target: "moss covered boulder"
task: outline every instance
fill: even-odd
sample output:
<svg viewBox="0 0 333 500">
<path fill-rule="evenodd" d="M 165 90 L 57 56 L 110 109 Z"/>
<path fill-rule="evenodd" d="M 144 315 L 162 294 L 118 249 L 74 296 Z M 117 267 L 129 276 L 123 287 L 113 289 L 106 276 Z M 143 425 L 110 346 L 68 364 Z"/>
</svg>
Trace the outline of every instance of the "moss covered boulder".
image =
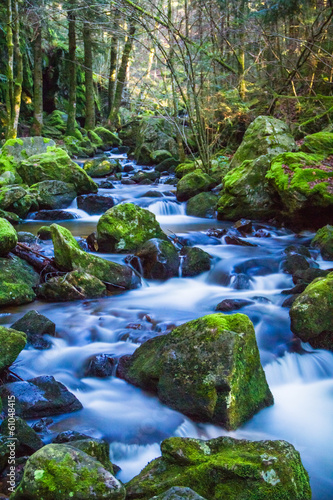
<svg viewBox="0 0 333 500">
<path fill-rule="evenodd" d="M 0 257 L 6 256 L 16 245 L 18 240 L 17 233 L 13 227 L 6 219 L 0 218 Z"/>
<path fill-rule="evenodd" d="M 47 152 L 29 157 L 29 159 L 21 162 L 18 168 L 19 174 L 28 185 L 32 185 L 47 180 L 57 180 L 72 184 L 75 188 L 78 194 L 84 194 L 92 192 L 97 192 L 98 187 L 92 179 L 88 176 L 86 172 L 75 163 L 62 148 L 48 148 Z"/>
<path fill-rule="evenodd" d="M 150 212 L 131 203 L 126 203 L 114 207 L 106 211 L 99 220 L 97 226 L 97 238 L 100 251 L 113 252 L 128 252 L 135 251 L 144 243 L 152 238 L 167 239 L 165 235 L 156 219 L 155 215 Z"/>
<path fill-rule="evenodd" d="M 68 272 L 75 271 L 83 272 L 96 277 L 100 281 L 104 282 L 109 290 L 119 292 L 123 290 L 132 288 L 137 286 L 137 281 L 132 271 L 129 267 L 112 262 L 91 254 L 87 253 L 81 249 L 78 243 L 72 235 L 69 230 L 56 224 L 52 224 L 50 229 L 54 247 L 55 260 L 60 269 Z"/>
<path fill-rule="evenodd" d="M 31 156 L 46 153 L 48 149 L 56 146 L 56 144 L 53 140 L 43 137 L 38 136 L 34 137 L 27 137 L 7 140 L 1 150 L 1 156 L 7 158 L 13 162 L 14 164 L 18 164 L 22 161 L 27 159 Z"/>
<path fill-rule="evenodd" d="M 20 353 L 24 348 L 26 344 L 26 336 L 23 332 L 13 329 L 0 326 L 0 373 L 5 369 L 12 365 L 17 358 Z"/>
<path fill-rule="evenodd" d="M 0 189 L 0 209 L 11 212 L 16 214 L 22 218 L 26 217 L 29 212 L 36 210 L 38 206 L 37 201 L 33 193 L 30 193 L 27 187 L 27 186 L 13 185 L 7 186 Z"/>
<path fill-rule="evenodd" d="M 252 122 L 246 131 L 242 142 L 231 161 L 230 166 L 232 168 L 239 166 L 246 160 L 253 160 L 263 155 L 267 155 L 273 157 L 283 152 L 292 151 L 297 147 L 287 124 L 280 120 L 269 116 L 259 116 Z"/>
<path fill-rule="evenodd" d="M 216 181 L 211 177 L 199 169 L 197 169 L 181 178 L 177 185 L 177 191 L 176 195 L 178 201 L 186 201 L 202 192 L 210 191 L 216 185 Z"/>
<path fill-rule="evenodd" d="M 319 248 L 322 256 L 324 260 L 333 260 L 333 226 L 327 225 L 317 231 L 315 236 L 311 242 L 311 246 L 315 248 Z"/>
<path fill-rule="evenodd" d="M 108 160 L 104 157 L 99 159 L 99 158 L 91 160 L 85 162 L 84 169 L 89 176 L 94 177 L 104 177 L 110 175 L 115 172 L 119 172 L 121 169 L 121 167 L 118 160 L 112 159 Z"/>
<path fill-rule="evenodd" d="M 322 222 L 331 220 L 333 205 L 333 165 L 329 158 L 324 160 L 323 156 L 300 152 L 296 153 L 284 153 L 274 158 L 266 177 L 277 194 L 281 205 L 281 209 L 283 216 L 292 221 L 308 222 L 315 221 Z"/>
<path fill-rule="evenodd" d="M 135 158 L 139 164 L 146 165 L 151 165 L 156 162 L 151 158 L 155 151 L 161 150 L 168 151 L 174 159 L 178 157 L 178 148 L 176 138 L 176 131 L 173 125 L 169 121 L 162 117 L 149 116 L 142 119 L 137 131 L 136 141 Z"/>
<path fill-rule="evenodd" d="M 153 238 L 144 243 L 142 247 L 136 252 L 136 256 L 140 259 L 140 266 L 137 266 L 137 270 L 143 272 L 143 277 L 147 279 L 166 279 L 178 276 L 179 272 L 180 260 L 177 250 L 173 244 L 169 241 L 156 238 Z"/>
<path fill-rule="evenodd" d="M 77 193 L 73 185 L 59 180 L 46 180 L 33 185 L 30 187 L 29 191 L 35 198 L 40 209 L 56 209 L 67 208 L 77 196 Z"/>
<path fill-rule="evenodd" d="M 195 162 L 188 162 L 187 160 L 187 162 L 179 164 L 176 168 L 175 170 L 175 174 L 179 179 L 183 177 L 187 174 L 195 171 L 198 167 L 197 163 Z"/>
<path fill-rule="evenodd" d="M 211 264 L 211 258 L 209 254 L 203 250 L 199 248 L 195 247 L 183 247 L 180 254 L 182 258 L 181 273 L 181 277 L 191 277 L 196 276 L 202 273 L 210 270 Z"/>
<path fill-rule="evenodd" d="M 306 287 L 303 293 L 300 294 L 294 302 L 290 310 L 291 325 L 291 329 L 302 341 L 310 343 L 313 347 L 333 350 L 333 273 L 329 273 L 326 277 L 316 279 Z"/>
<path fill-rule="evenodd" d="M 33 301 L 36 297 L 34 289 L 39 282 L 39 276 L 28 263 L 14 256 L 11 256 L 7 258 L 0 258 L 0 306 L 22 305 Z"/>
<path fill-rule="evenodd" d="M 116 147 L 122 144 L 122 142 L 120 138 L 115 134 L 107 129 L 103 127 L 96 127 L 93 132 L 100 138 L 102 142 L 99 146 L 101 149 L 105 150 L 105 151 L 114 147 Z"/>
<path fill-rule="evenodd" d="M 215 217 L 218 199 L 218 197 L 211 193 L 203 192 L 191 198 L 188 202 L 186 208 L 186 213 L 191 216 L 205 218 L 211 218 Z"/>
<path fill-rule="evenodd" d="M 106 295 L 106 287 L 104 283 L 96 277 L 83 272 L 74 271 L 62 276 L 51 277 L 48 281 L 39 286 L 36 293 L 39 298 L 51 302 L 73 301 L 78 300 L 98 298 L 102 297 Z"/>
<path fill-rule="evenodd" d="M 333 133 L 325 132 L 317 132 L 319 133 L 312 134 L 305 137 L 302 145 L 301 150 L 308 153 L 313 153 L 321 155 L 325 155 L 328 156 L 333 155 Z"/>
<path fill-rule="evenodd" d="M 125 380 L 144 389 L 156 393 L 162 402 L 198 421 L 218 423 L 228 429 L 236 429 L 261 409 L 273 403 L 273 398 L 266 381 L 265 375 L 261 365 L 253 326 L 247 315 L 237 314 L 228 316 L 221 314 L 213 314 L 184 324 L 166 335 L 149 340 L 139 347 L 132 356 L 124 358 L 122 370 Z"/>
<path fill-rule="evenodd" d="M 203 441 L 195 439 L 174 437 L 163 441 L 161 446 L 162 456 L 149 463 L 139 475 L 132 479 L 126 486 L 128 500 L 148 500 L 154 495 L 160 495 L 172 486 L 188 487 L 209 500 L 270 500 L 274 499 L 285 500 L 311 500 L 311 492 L 308 475 L 302 464 L 299 452 L 290 444 L 285 441 L 253 441 L 239 440 L 228 437 L 221 437 L 207 441 Z"/>
<path fill-rule="evenodd" d="M 34 500 L 38 499 L 49 500 L 81 500 L 86 499 L 125 500 L 125 490 L 121 483 L 98 461 L 86 453 L 68 444 L 49 444 L 35 453 L 29 458 L 25 468 L 23 478 L 15 493 L 11 496 L 11 500 Z"/>
</svg>

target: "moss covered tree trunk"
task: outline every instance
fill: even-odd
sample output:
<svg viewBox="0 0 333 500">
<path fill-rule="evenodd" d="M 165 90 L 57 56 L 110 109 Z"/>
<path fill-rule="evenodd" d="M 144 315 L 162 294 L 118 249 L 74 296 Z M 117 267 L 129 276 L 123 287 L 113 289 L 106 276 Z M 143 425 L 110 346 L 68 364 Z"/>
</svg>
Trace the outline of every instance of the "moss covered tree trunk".
<svg viewBox="0 0 333 500">
<path fill-rule="evenodd" d="M 85 21 L 83 30 L 84 52 L 85 80 L 85 94 L 86 98 L 85 115 L 85 130 L 93 130 L 95 127 L 95 110 L 94 87 L 93 81 L 92 58 L 93 57 L 92 50 L 92 35 L 91 28 L 88 21 Z"/>
<path fill-rule="evenodd" d="M 68 117 L 67 124 L 66 135 L 71 136 L 75 136 L 76 114 L 76 101 L 77 79 L 76 54 L 76 26 L 75 28 L 76 21 L 74 9 L 74 3 L 71 1 L 70 6 L 68 13 L 68 34 L 69 56 L 69 88 L 68 111 Z"/>
<path fill-rule="evenodd" d="M 112 125 L 117 126 L 117 117 L 121 104 L 122 96 L 125 84 L 127 71 L 129 60 L 133 45 L 133 39 L 136 29 L 135 25 L 133 21 L 131 21 L 129 29 L 129 33 L 124 46 L 121 63 L 119 69 L 117 77 L 117 82 L 113 104 L 110 112 L 109 119 Z"/>
<path fill-rule="evenodd" d="M 38 26 L 35 40 L 34 45 L 34 87 L 33 104 L 34 108 L 33 125 L 31 131 L 32 135 L 39 136 L 42 134 L 43 120 L 43 85 L 42 62 L 42 27 L 39 19 L 39 26 Z"/>
<path fill-rule="evenodd" d="M 118 41 L 117 32 L 119 23 L 120 15 L 119 11 L 117 8 L 114 14 L 113 31 L 111 40 L 110 55 L 110 68 L 109 75 L 108 98 L 108 112 L 110 115 L 113 105 L 114 97 L 116 85 L 117 69 L 117 55 Z"/>
<path fill-rule="evenodd" d="M 23 77 L 23 63 L 22 54 L 20 50 L 19 29 L 19 16 L 17 0 L 7 0 L 7 43 L 8 57 L 7 76 L 8 82 L 6 96 L 7 125 L 6 138 L 16 138 L 21 104 L 22 87 Z M 16 76 L 14 73 L 14 65 L 16 69 Z"/>
</svg>

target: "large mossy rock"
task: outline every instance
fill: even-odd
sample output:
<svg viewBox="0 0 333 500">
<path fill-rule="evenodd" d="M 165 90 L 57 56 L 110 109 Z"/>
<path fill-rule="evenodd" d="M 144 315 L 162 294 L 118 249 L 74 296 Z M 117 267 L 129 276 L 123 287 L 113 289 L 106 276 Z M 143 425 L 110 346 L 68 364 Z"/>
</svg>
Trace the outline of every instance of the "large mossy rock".
<svg viewBox="0 0 333 500">
<path fill-rule="evenodd" d="M 13 329 L 0 326 L 0 373 L 5 369 L 12 365 L 20 353 L 25 347 L 27 339 L 25 333 Z"/>
<path fill-rule="evenodd" d="M 113 159 L 108 160 L 105 156 L 104 158 L 98 158 L 91 160 L 86 161 L 83 168 L 89 176 L 94 177 L 104 177 L 110 175 L 115 172 L 119 172 L 121 169 L 120 165 L 118 161 Z"/>
<path fill-rule="evenodd" d="M 327 225 L 318 230 L 314 238 L 312 239 L 311 244 L 312 247 L 319 248 L 323 259 L 326 260 L 333 260 L 333 226 Z"/>
<path fill-rule="evenodd" d="M 126 381 L 142 388 L 156 393 L 162 402 L 198 421 L 218 423 L 228 429 L 236 429 L 261 409 L 273 403 L 273 397 L 269 389 L 260 361 L 253 325 L 247 316 L 238 314 L 228 316 L 221 314 L 213 314 L 184 324 L 166 335 L 149 340 L 139 347 L 132 356 L 124 358 L 121 371 Z"/>
<path fill-rule="evenodd" d="M 178 201 L 186 201 L 202 192 L 206 192 L 216 186 L 216 181 L 211 177 L 200 169 L 197 169 L 181 178 L 177 185 L 177 191 L 176 195 Z"/>
<path fill-rule="evenodd" d="M 326 277 L 316 279 L 306 287 L 303 293 L 300 294 L 294 302 L 290 310 L 291 325 L 291 329 L 302 341 L 310 343 L 313 347 L 333 350 L 333 273 L 329 273 Z"/>
<path fill-rule="evenodd" d="M 23 478 L 15 493 L 11 496 L 11 500 L 82 500 L 86 499 L 107 500 L 125 500 L 125 490 L 121 483 L 98 461 L 86 453 L 68 444 L 49 444 L 35 453 L 29 458 L 25 468 Z"/>
<path fill-rule="evenodd" d="M 306 136 L 302 145 L 301 150 L 305 152 L 328 156 L 333 155 L 333 133 L 323 132 L 319 132 L 314 134 Z"/>
<path fill-rule="evenodd" d="M 274 195 L 274 191 L 266 179 L 266 175 L 269 170 L 271 159 L 269 155 L 263 155 L 258 158 L 253 160 L 246 160 L 240 165 L 228 172 L 224 178 L 223 184 L 224 184 L 218 204 L 218 218 L 228 220 L 236 220 L 245 216 L 254 219 L 267 220 L 276 214 L 276 201 Z"/>
<path fill-rule="evenodd" d="M 99 220 L 97 226 L 97 238 L 100 251 L 113 252 L 128 252 L 135 251 L 143 244 L 150 239 L 154 238 L 167 239 L 165 235 L 156 219 L 155 215 L 150 212 L 131 203 L 126 203 L 113 207 L 106 211 Z"/>
<path fill-rule="evenodd" d="M 191 277 L 196 276 L 202 273 L 210 270 L 211 264 L 211 257 L 208 253 L 201 249 L 197 247 L 183 247 L 180 254 L 182 256 L 181 275 L 183 277 Z"/>
<path fill-rule="evenodd" d="M 85 194 L 93 192 L 97 192 L 98 186 L 86 173 L 83 169 L 73 162 L 66 152 L 60 148 L 48 148 L 47 152 L 32 156 L 28 160 L 22 161 L 18 167 L 18 171 L 23 180 L 30 186 L 37 183 L 47 180 L 57 180 L 72 184 L 75 188 L 78 194 Z"/>
<path fill-rule="evenodd" d="M 30 193 L 27 186 L 15 185 L 11 185 L 0 188 L 0 209 L 11 212 L 16 214 L 22 218 L 26 217 L 29 212 L 37 209 L 38 205 L 36 200 L 34 194 Z"/>
<path fill-rule="evenodd" d="M 203 192 L 191 198 L 188 202 L 186 208 L 186 213 L 191 216 L 205 218 L 211 218 L 215 217 L 218 199 L 218 197 L 211 193 Z"/>
<path fill-rule="evenodd" d="M 39 283 L 39 276 L 29 264 L 17 257 L 11 256 L 7 258 L 0 258 L 0 306 L 22 305 L 33 301 L 36 297 L 34 289 Z"/>
<path fill-rule="evenodd" d="M 24 332 L 27 336 L 27 343 L 37 349 L 43 349 L 48 348 L 52 345 L 48 340 L 44 338 L 44 334 L 45 335 L 55 336 L 56 326 L 53 322 L 43 315 L 34 310 L 30 310 L 22 317 L 13 324 L 11 328 Z"/>
<path fill-rule="evenodd" d="M 96 127 L 93 132 L 102 140 L 102 144 L 98 146 L 106 151 L 114 147 L 116 147 L 122 144 L 122 142 L 120 138 L 115 134 L 107 129 L 103 127 Z"/>
<path fill-rule="evenodd" d="M 35 198 L 40 209 L 58 209 L 67 208 L 77 196 L 77 193 L 73 185 L 59 180 L 46 180 L 33 185 L 30 187 L 29 191 Z"/>
<path fill-rule="evenodd" d="M 272 162 L 266 177 L 279 197 L 283 216 L 292 221 L 306 222 L 331 220 L 331 216 L 333 207 L 333 166 L 321 156 L 299 152 L 297 153 L 284 153 L 276 157 Z"/>
<path fill-rule="evenodd" d="M 137 285 L 133 272 L 129 267 L 112 262 L 91 254 L 87 253 L 81 249 L 78 243 L 72 235 L 69 230 L 56 224 L 51 224 L 51 234 L 54 247 L 55 260 L 60 269 L 67 272 L 78 271 L 94 276 L 106 284 L 108 289 L 114 291 L 119 291 L 132 288 Z"/>
<path fill-rule="evenodd" d="M 73 271 L 63 276 L 59 276 L 53 277 L 46 282 L 40 285 L 37 290 L 37 296 L 41 299 L 51 302 L 61 302 L 98 298 L 102 297 L 106 295 L 106 287 L 102 281 L 95 277 L 84 272 Z"/>
<path fill-rule="evenodd" d="M 209 500 L 270 500 L 274 499 L 285 500 L 311 500 L 311 492 L 308 475 L 302 464 L 299 452 L 290 444 L 285 441 L 254 441 L 238 440 L 228 437 L 221 437 L 207 441 L 185 438 L 174 437 L 163 441 L 161 446 L 162 456 L 149 463 L 139 475 L 132 479 L 126 486 L 128 500 L 148 500 L 154 495 L 161 494 L 172 486 L 180 486 L 192 488 L 196 492 Z"/>
<path fill-rule="evenodd" d="M 13 227 L 6 219 L 0 218 L 0 257 L 6 256 L 16 245 L 18 240 L 17 233 Z"/>
<path fill-rule="evenodd" d="M 138 129 L 137 136 L 135 153 L 135 158 L 139 164 L 146 165 L 151 165 L 155 163 L 152 157 L 155 151 L 162 150 L 170 152 L 171 156 L 174 158 L 178 158 L 178 148 L 176 140 L 176 131 L 172 124 L 162 117 L 153 117 L 143 118 Z"/>
<path fill-rule="evenodd" d="M 53 140 L 43 137 L 37 136 L 35 137 L 27 137 L 7 140 L 1 150 L 1 155 L 10 159 L 16 164 L 20 163 L 21 161 L 26 160 L 30 157 L 36 155 L 42 154 L 47 152 L 50 147 L 51 149 L 57 145 Z"/>
<path fill-rule="evenodd" d="M 230 165 L 231 168 L 239 167 L 245 160 L 253 160 L 263 155 L 267 155 L 273 157 L 283 152 L 295 150 L 296 146 L 294 139 L 287 124 L 280 120 L 269 116 L 259 116 L 249 126 L 244 135 L 243 140 L 232 159 Z"/>
<path fill-rule="evenodd" d="M 139 257 L 144 278 L 149 279 L 166 279 L 178 276 L 179 272 L 180 260 L 177 250 L 173 244 L 170 241 L 154 238 L 149 240 L 143 244 L 136 253 L 136 256 Z"/>
</svg>

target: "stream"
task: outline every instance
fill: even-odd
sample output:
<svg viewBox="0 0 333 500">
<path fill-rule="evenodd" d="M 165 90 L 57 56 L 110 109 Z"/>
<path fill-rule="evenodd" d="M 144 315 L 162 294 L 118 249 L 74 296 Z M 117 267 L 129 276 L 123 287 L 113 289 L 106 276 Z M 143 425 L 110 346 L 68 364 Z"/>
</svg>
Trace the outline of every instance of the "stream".
<svg viewBox="0 0 333 500">
<path fill-rule="evenodd" d="M 293 287 L 291 276 L 280 271 L 281 256 L 284 248 L 291 244 L 308 245 L 313 235 L 308 231 L 298 235 L 287 229 L 279 229 L 263 224 L 254 225 L 268 230 L 271 236 L 266 238 L 248 237 L 247 241 L 258 245 L 251 247 L 227 245 L 223 238 L 210 237 L 205 233 L 212 228 L 230 228 L 233 223 L 190 217 L 185 214 L 185 205 L 177 202 L 171 185 L 163 184 L 163 176 L 157 185 L 123 185 L 119 181 L 113 182 L 115 189 L 100 189 L 98 193 L 111 195 L 116 203 L 131 202 L 153 211 L 167 235 L 176 235 L 189 246 L 198 246 L 213 256 L 211 270 L 194 278 L 181 278 L 181 267 L 178 276 L 164 282 L 145 281 L 142 287 L 116 296 L 95 300 L 50 304 L 37 301 L 25 306 L 4 309 L 0 315 L 0 323 L 8 327 L 29 310 L 35 309 L 56 323 L 58 338 L 50 338 L 52 349 L 42 351 L 29 348 L 22 352 L 15 367 L 16 373 L 25 379 L 43 375 L 52 375 L 67 386 L 83 404 L 84 409 L 74 414 L 53 417 L 53 423 L 42 437 L 48 443 L 60 432 L 71 429 L 108 440 L 111 445 L 111 461 L 122 467 L 119 477 L 124 482 L 132 478 L 151 460 L 160 455 L 160 441 L 171 436 L 193 437 L 207 439 L 225 435 L 253 440 L 282 439 L 291 442 L 301 454 L 303 463 L 309 474 L 314 500 L 333 499 L 333 354 L 328 351 L 312 349 L 308 344 L 297 344 L 290 330 L 289 309 L 281 306 L 286 297 L 280 291 Z M 100 379 L 84 376 L 84 366 L 92 355 L 105 353 L 117 356 L 133 353 L 143 341 L 168 331 L 174 326 L 213 312 L 220 301 L 227 299 L 250 299 L 252 303 L 238 311 L 249 316 L 254 324 L 262 363 L 275 401 L 274 405 L 261 411 L 237 431 L 229 432 L 215 425 L 194 423 L 190 419 L 160 403 L 157 398 L 115 377 Z M 85 237 L 95 230 L 99 216 L 90 216 L 78 209 L 75 201 L 67 210 L 76 214 L 78 218 L 60 223 L 72 231 L 75 237 Z M 45 223 L 27 219 L 20 227 L 21 231 L 35 232 Z M 103 257 L 118 262 L 124 262 L 125 255 L 97 254 Z M 144 197 L 145 193 L 152 190 L 158 190 L 164 197 L 158 198 Z M 314 253 L 320 268 L 329 268 L 333 263 L 323 261 Z M 110 155 L 123 163 L 131 163 L 125 155 Z M 46 254 L 52 256 L 52 246 L 45 242 Z M 247 280 L 239 280 L 239 275 L 246 276 Z M 141 169 L 133 163 L 135 170 Z"/>
</svg>

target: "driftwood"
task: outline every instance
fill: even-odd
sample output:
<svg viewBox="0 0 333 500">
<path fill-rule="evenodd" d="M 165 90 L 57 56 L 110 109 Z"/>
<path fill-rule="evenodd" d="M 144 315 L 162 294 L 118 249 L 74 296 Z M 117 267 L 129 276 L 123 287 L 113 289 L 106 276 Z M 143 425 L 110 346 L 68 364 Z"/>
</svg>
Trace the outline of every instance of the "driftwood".
<svg viewBox="0 0 333 500">
<path fill-rule="evenodd" d="M 18 243 L 16 247 L 12 251 L 12 253 L 29 263 L 40 275 L 44 280 L 46 276 L 52 274 L 58 275 L 60 271 L 57 267 L 54 260 L 29 247 L 29 246 L 22 243 Z"/>
</svg>

